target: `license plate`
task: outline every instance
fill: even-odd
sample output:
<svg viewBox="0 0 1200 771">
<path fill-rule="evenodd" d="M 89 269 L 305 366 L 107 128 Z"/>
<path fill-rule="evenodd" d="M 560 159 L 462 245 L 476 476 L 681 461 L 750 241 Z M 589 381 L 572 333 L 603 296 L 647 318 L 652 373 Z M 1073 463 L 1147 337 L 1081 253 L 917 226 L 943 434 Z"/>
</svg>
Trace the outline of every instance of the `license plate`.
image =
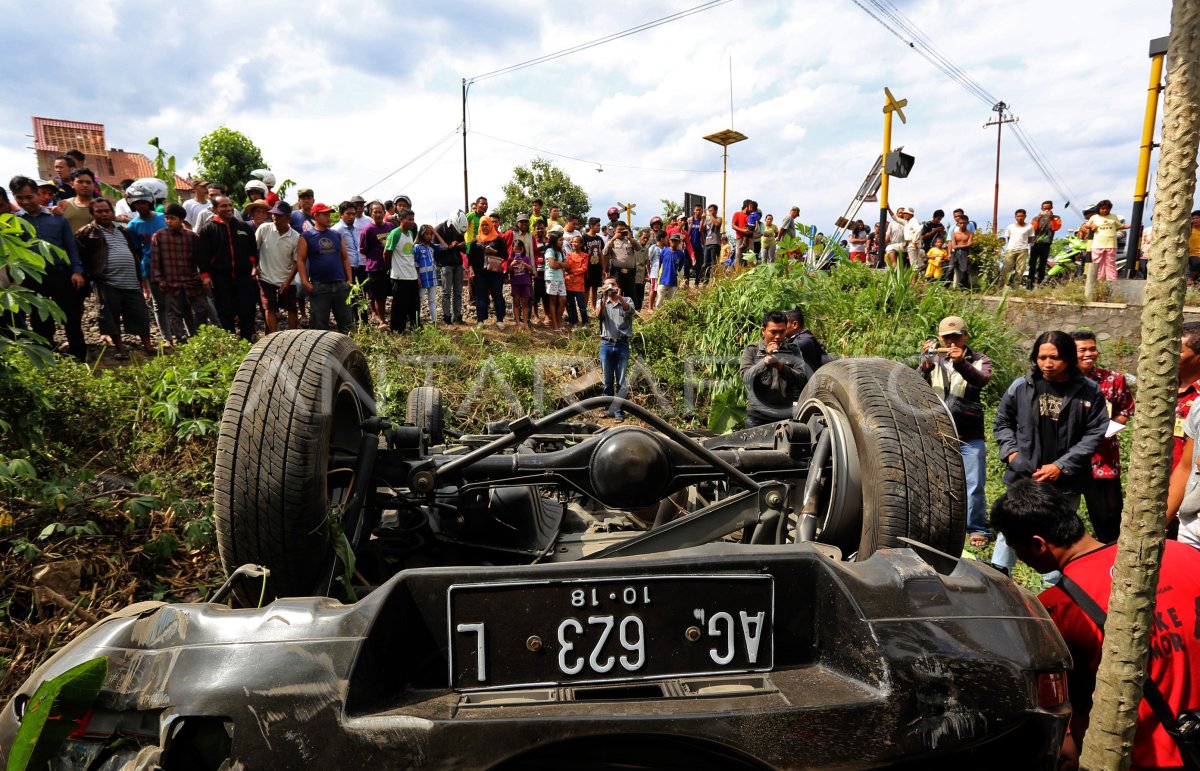
<svg viewBox="0 0 1200 771">
<path fill-rule="evenodd" d="M 505 687 L 620 681 L 768 670 L 773 666 L 773 579 L 769 576 L 701 576 L 691 575 L 584 579 L 453 585 L 448 590 L 451 687 L 457 690 L 479 690 Z"/>
</svg>

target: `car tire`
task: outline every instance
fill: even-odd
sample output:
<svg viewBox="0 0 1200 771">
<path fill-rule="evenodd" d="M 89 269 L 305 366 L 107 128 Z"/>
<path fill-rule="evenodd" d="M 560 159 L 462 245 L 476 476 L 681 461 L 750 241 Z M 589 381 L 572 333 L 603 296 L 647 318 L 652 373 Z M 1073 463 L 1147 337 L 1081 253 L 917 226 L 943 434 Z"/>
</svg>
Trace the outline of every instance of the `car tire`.
<svg viewBox="0 0 1200 771">
<path fill-rule="evenodd" d="M 838 546 L 845 554 L 864 560 L 880 548 L 904 547 L 903 536 L 952 554 L 960 554 L 965 536 L 966 502 L 965 472 L 955 426 L 945 405 L 916 370 L 886 359 L 838 359 L 822 366 L 807 383 L 797 403 L 796 419 L 819 417 L 834 429 L 833 476 L 824 494 L 822 524 L 818 540 Z"/>
<path fill-rule="evenodd" d="M 361 422 L 374 414 L 373 386 L 367 362 L 355 343 L 343 334 L 320 331 L 286 331 L 267 336 L 254 345 L 236 372 L 222 417 L 216 450 L 214 503 L 218 551 L 227 576 L 244 563 L 260 564 L 271 570 L 265 586 L 235 586 L 235 596 L 244 606 L 279 597 L 313 595 L 334 562 L 328 519 L 330 508 L 348 496 L 347 455 L 357 455 L 363 434 Z"/>
<path fill-rule="evenodd" d="M 407 397 L 406 414 L 406 423 L 424 429 L 427 433 L 429 446 L 440 445 L 444 443 L 444 423 L 441 393 L 439 388 L 431 386 L 421 386 L 411 390 Z"/>
</svg>

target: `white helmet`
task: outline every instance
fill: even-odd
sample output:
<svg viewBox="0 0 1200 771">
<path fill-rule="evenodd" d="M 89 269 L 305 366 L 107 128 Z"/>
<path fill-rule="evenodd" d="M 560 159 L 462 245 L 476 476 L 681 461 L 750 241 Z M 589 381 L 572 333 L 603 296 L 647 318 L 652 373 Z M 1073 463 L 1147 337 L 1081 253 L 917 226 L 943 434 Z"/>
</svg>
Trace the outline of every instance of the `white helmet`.
<svg viewBox="0 0 1200 771">
<path fill-rule="evenodd" d="M 149 204 L 152 210 L 155 205 L 155 198 L 153 190 L 148 186 L 136 181 L 126 188 L 125 193 L 125 198 L 130 206 L 139 201 L 143 201 Z"/>
<path fill-rule="evenodd" d="M 465 214 L 461 209 L 455 215 L 447 219 L 446 224 L 461 233 L 466 233 L 468 226 L 468 221 Z"/>
<path fill-rule="evenodd" d="M 263 182 L 267 188 L 273 188 L 276 183 L 276 177 L 270 170 L 264 169 L 258 169 L 251 172 L 251 176 L 255 177 Z"/>
<path fill-rule="evenodd" d="M 412 204 L 412 199 L 406 194 L 401 193 L 393 197 L 393 203 L 398 203 L 402 199 L 408 204 L 408 208 L 411 208 Z"/>
<path fill-rule="evenodd" d="M 269 192 L 267 184 L 257 179 L 248 181 L 245 185 L 245 191 L 247 194 L 252 190 L 258 190 L 265 199 Z"/>
<path fill-rule="evenodd" d="M 163 203 L 168 199 L 168 193 L 166 183 L 159 179 L 154 177 L 137 179 L 126 191 L 127 199 L 131 190 L 138 188 L 146 190 L 151 197 L 153 204 Z M 131 203 L 136 199 L 130 198 Z"/>
</svg>

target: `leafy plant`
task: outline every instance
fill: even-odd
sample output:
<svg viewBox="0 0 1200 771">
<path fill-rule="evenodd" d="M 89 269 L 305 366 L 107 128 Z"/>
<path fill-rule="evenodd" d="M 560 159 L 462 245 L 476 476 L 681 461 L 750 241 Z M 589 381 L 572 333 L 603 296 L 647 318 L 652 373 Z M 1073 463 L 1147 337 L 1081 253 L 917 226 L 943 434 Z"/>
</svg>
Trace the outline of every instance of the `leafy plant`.
<svg viewBox="0 0 1200 771">
<path fill-rule="evenodd" d="M 179 202 L 179 196 L 176 190 L 176 159 L 174 155 L 170 155 L 160 147 L 159 138 L 155 137 L 148 141 L 149 145 L 155 148 L 156 152 L 153 162 L 156 177 L 166 185 L 168 193 L 167 200 L 171 202 Z"/>
<path fill-rule="evenodd" d="M 54 360 L 47 341 L 37 334 L 14 322 L 18 314 L 31 315 L 63 321 L 65 316 L 61 309 L 52 301 L 23 286 L 28 281 L 39 281 L 44 278 L 48 261 L 67 258 L 65 252 L 57 246 L 36 238 L 36 231 L 31 223 L 12 214 L 0 214 L 0 316 L 0 370 L 4 367 L 4 354 L 11 349 L 26 357 L 37 366 L 45 366 Z M 0 431 L 6 430 L 8 423 L 0 417 Z"/>
<path fill-rule="evenodd" d="M 77 665 L 55 677 L 40 684 L 28 704 L 10 751 L 7 767 L 9 771 L 47 768 L 61 745 L 77 727 L 77 722 L 84 717 L 99 694 L 108 670 L 107 657 L 100 657 Z"/>
</svg>

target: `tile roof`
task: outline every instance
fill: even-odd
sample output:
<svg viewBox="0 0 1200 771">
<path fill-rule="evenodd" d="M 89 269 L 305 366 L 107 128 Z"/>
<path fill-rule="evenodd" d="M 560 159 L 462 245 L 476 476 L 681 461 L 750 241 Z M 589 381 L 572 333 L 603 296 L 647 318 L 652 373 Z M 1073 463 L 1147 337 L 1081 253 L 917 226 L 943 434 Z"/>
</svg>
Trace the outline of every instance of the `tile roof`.
<svg viewBox="0 0 1200 771">
<path fill-rule="evenodd" d="M 103 155 L 105 150 L 104 124 L 80 122 L 33 116 L 33 121 L 35 149 L 61 153 L 73 148 L 78 149 L 88 155 Z"/>
</svg>

